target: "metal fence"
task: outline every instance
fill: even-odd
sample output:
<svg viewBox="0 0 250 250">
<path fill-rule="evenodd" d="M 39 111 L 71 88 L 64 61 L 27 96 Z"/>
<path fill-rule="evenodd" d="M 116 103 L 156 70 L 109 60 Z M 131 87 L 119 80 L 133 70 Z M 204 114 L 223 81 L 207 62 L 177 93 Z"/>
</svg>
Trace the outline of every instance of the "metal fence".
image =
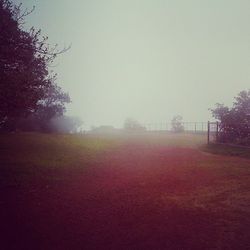
<svg viewBox="0 0 250 250">
<path fill-rule="evenodd" d="M 194 133 L 202 133 L 207 134 L 207 143 L 213 143 L 218 142 L 219 130 L 219 122 L 213 122 L 207 121 L 209 122 L 182 122 L 178 124 L 181 129 L 183 132 Z M 145 127 L 147 131 L 161 132 L 165 131 L 174 132 L 173 123 L 169 122 L 165 123 L 152 123 L 144 124 L 144 128 Z"/>
<path fill-rule="evenodd" d="M 183 129 L 184 133 L 185 132 L 203 133 L 207 132 L 208 124 L 207 122 L 181 122 L 180 124 Z M 174 125 L 170 122 L 163 123 L 163 122 L 161 123 L 150 123 L 144 124 L 144 128 L 145 127 L 147 131 L 174 131 L 173 126 Z"/>
</svg>

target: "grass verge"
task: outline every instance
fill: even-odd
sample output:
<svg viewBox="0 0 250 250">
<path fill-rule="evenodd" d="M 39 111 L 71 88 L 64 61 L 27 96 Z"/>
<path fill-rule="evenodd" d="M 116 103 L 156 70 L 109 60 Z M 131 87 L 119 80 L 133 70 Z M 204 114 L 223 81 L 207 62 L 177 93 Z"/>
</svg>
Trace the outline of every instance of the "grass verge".
<svg viewBox="0 0 250 250">
<path fill-rule="evenodd" d="M 250 159 L 250 148 L 245 147 L 241 147 L 232 145 L 220 144 L 208 144 L 210 145 L 205 145 L 201 147 L 202 150 L 209 153 L 222 155 L 231 156 L 243 157 L 244 158 Z"/>
</svg>

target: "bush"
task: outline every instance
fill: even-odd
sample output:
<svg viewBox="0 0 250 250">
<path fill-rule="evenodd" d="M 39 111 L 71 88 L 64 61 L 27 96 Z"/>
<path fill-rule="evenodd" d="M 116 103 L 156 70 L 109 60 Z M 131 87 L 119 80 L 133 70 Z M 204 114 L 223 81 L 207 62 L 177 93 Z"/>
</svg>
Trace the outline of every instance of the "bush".
<svg viewBox="0 0 250 250">
<path fill-rule="evenodd" d="M 129 118 L 127 118 L 124 123 L 124 130 L 129 131 L 144 131 L 147 129 L 137 121 L 133 119 Z"/>
<path fill-rule="evenodd" d="M 246 91 L 242 91 L 235 97 L 235 101 L 233 104 L 232 108 L 217 103 L 215 108 L 211 110 L 213 117 L 220 121 L 219 130 L 219 134 L 218 138 L 219 142 L 228 143 L 235 143 L 245 145 L 250 145 L 250 90 Z"/>
<path fill-rule="evenodd" d="M 174 132 L 178 132 L 176 133 L 180 132 L 183 132 L 184 130 L 184 128 L 182 120 L 183 119 L 182 116 L 178 115 L 177 116 L 173 116 L 175 117 L 173 118 L 171 123 L 172 125 L 172 131 Z"/>
</svg>

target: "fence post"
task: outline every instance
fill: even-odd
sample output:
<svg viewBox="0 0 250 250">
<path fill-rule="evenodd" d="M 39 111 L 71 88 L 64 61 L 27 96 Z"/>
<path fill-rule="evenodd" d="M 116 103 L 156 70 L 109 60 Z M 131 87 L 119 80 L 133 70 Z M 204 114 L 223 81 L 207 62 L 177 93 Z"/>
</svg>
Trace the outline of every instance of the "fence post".
<svg viewBox="0 0 250 250">
<path fill-rule="evenodd" d="M 208 120 L 207 129 L 207 144 L 211 143 L 210 142 L 210 123 Z"/>
<path fill-rule="evenodd" d="M 217 120 L 216 125 L 216 142 L 218 143 L 219 129 L 219 123 Z"/>
</svg>

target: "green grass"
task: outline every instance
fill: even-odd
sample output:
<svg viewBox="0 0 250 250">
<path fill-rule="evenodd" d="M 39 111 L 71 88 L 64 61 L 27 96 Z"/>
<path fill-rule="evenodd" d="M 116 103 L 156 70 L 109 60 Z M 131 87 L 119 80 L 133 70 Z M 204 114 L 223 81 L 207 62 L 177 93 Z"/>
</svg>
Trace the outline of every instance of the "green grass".
<svg viewBox="0 0 250 250">
<path fill-rule="evenodd" d="M 98 155 L 108 150 L 112 150 L 117 147 L 129 143 L 148 145 L 158 145 L 180 147 L 195 147 L 203 143 L 205 139 L 204 135 L 174 134 L 170 133 L 136 134 L 131 133 L 129 134 L 107 135 L 83 135 L 24 133 L 10 133 L 6 134 L 0 134 L 0 168 L 1 172 L 0 179 L 0 185 L 5 186 L 17 186 L 28 185 L 30 181 L 39 180 L 49 181 L 63 180 L 68 176 L 62 171 L 82 170 L 94 164 L 99 163 Z"/>
<path fill-rule="evenodd" d="M 106 151 L 110 151 L 117 147 L 131 143 L 144 145 L 155 146 L 157 145 L 170 147 L 199 148 L 207 152 L 217 154 L 235 156 L 240 156 L 250 158 L 250 149 L 232 147 L 223 145 L 205 145 L 206 140 L 206 136 L 202 134 L 186 134 L 182 133 L 178 134 L 170 133 L 154 133 L 106 135 L 76 135 L 25 133 L 13 133 L 11 134 L 0 134 L 0 169 L 2 173 L 0 176 L 0 184 L 5 185 L 23 185 L 29 183 L 31 179 L 58 180 L 67 176 L 63 171 L 82 170 L 94 164 L 99 164 L 99 155 Z M 204 165 L 204 163 L 199 164 Z"/>
<path fill-rule="evenodd" d="M 202 145 L 206 142 L 206 134 L 183 133 L 161 132 L 143 132 L 139 133 L 123 133 L 116 135 L 110 136 L 112 137 L 117 141 L 124 143 L 122 144 L 129 143 L 137 144 L 152 145 L 168 146 L 173 147 L 189 147 L 196 148 Z"/>
<path fill-rule="evenodd" d="M 26 133 L 14 134 L 0 134 L 0 168 L 2 173 L 0 176 L 0 184 L 5 185 L 22 185 L 27 184 L 30 180 L 35 178 L 56 180 L 61 178 L 62 171 L 68 171 L 74 169 L 83 169 L 94 163 L 100 153 L 106 150 L 112 149 L 117 143 L 113 138 L 102 138 L 95 136 L 73 135 L 65 135 Z"/>
<path fill-rule="evenodd" d="M 82 173 L 93 166 L 109 166 L 111 161 L 117 168 L 116 180 L 123 177 L 118 168 L 137 168 L 137 177 L 141 182 L 128 183 L 124 189 L 110 190 L 110 194 L 115 193 L 114 200 L 114 205 L 119 201 L 121 207 L 127 207 L 126 196 L 136 197 L 135 205 L 146 204 L 148 199 L 153 205 L 154 211 L 162 213 L 164 217 L 173 207 L 182 213 L 193 216 L 194 220 L 200 214 L 207 216 L 212 228 L 216 231 L 210 245 L 217 247 L 212 249 L 236 249 L 236 246 L 241 246 L 237 249 L 244 249 L 244 244 L 248 243 L 250 235 L 249 231 L 250 221 L 250 150 L 246 148 L 234 147 L 226 145 L 206 144 L 206 135 L 161 133 L 149 134 L 87 135 L 60 135 L 28 133 L 18 133 L 14 134 L 0 134 L 0 188 L 7 188 L 17 187 L 16 191 L 21 187 L 32 187 L 32 183 L 39 183 L 44 187 L 48 184 L 59 184 L 64 186 L 67 181 L 74 180 L 70 174 Z M 123 154 L 117 155 L 115 150 L 125 146 L 125 158 Z M 136 196 L 136 188 L 146 191 L 144 196 Z M 145 146 L 150 146 L 147 150 L 143 152 Z M 191 232 L 203 236 L 200 232 Z M 164 151 L 157 151 L 157 146 Z M 132 170 L 130 178 L 134 178 Z M 95 196 L 101 199 L 103 195 Z M 110 195 L 108 201 L 113 200 Z M 132 146 L 132 151 L 127 147 Z M 176 185 L 172 188 L 171 183 Z M 133 185 L 134 189 L 128 186 Z M 151 149 L 156 151 L 151 153 Z M 187 230 L 192 230 L 191 226 Z"/>
<path fill-rule="evenodd" d="M 234 156 L 246 158 L 250 158 L 250 148 L 244 147 L 235 146 L 231 145 L 219 144 L 210 144 L 208 145 L 203 145 L 202 149 L 207 152 L 215 154 L 223 155 L 228 156 Z"/>
</svg>

